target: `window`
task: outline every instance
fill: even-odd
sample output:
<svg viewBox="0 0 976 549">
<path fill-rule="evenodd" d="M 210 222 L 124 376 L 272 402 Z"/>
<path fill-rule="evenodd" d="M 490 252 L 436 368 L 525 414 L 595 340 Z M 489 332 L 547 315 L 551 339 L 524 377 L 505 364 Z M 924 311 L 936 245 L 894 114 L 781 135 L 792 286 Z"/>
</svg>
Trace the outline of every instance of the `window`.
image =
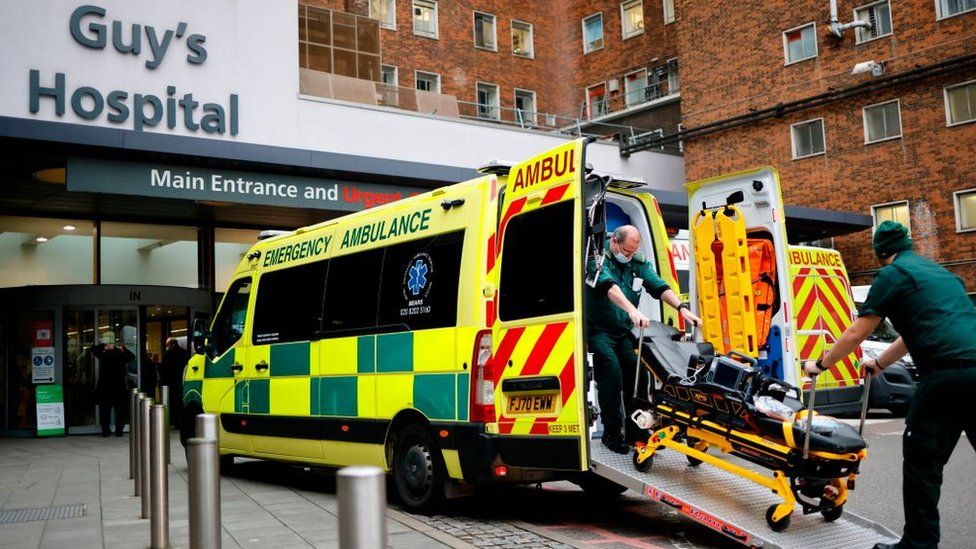
<svg viewBox="0 0 976 549">
<path fill-rule="evenodd" d="M 601 83 L 587 88 L 587 106 L 588 116 L 592 119 L 609 113 L 609 105 L 607 99 L 605 83 Z"/>
<path fill-rule="evenodd" d="M 435 73 L 429 73 L 421 71 L 415 71 L 416 87 L 419 90 L 440 93 L 440 76 Z"/>
<path fill-rule="evenodd" d="M 477 93 L 477 114 L 478 118 L 494 120 L 498 120 L 500 116 L 499 90 L 497 85 L 484 83 L 479 83 L 476 85 Z"/>
<path fill-rule="evenodd" d="M 513 54 L 520 57 L 530 58 L 534 58 L 533 27 L 531 24 L 515 20 L 512 20 L 512 44 Z"/>
<path fill-rule="evenodd" d="M 967 189 L 969 190 L 959 191 L 954 193 L 954 197 L 957 227 L 957 232 L 976 231 L 976 189 Z"/>
<path fill-rule="evenodd" d="M 457 304 L 464 231 L 459 231 L 390 246 L 385 252 L 379 302 L 379 327 L 385 331 L 397 331 L 427 329 L 455 326 L 457 321 Z"/>
<path fill-rule="evenodd" d="M 369 10 L 370 18 L 380 21 L 380 27 L 392 30 L 396 30 L 396 17 L 395 0 L 369 0 Z"/>
<path fill-rule="evenodd" d="M 103 222 L 101 226 L 101 283 L 106 284 L 140 284 L 174 286 L 198 288 L 199 284 L 197 268 L 198 254 L 197 227 L 125 223 Z"/>
<path fill-rule="evenodd" d="M 374 249 L 330 259 L 325 291 L 322 331 L 327 335 L 341 336 L 373 332 L 377 324 L 377 310 L 383 254 L 383 249 Z"/>
<path fill-rule="evenodd" d="M 813 58 L 818 55 L 816 36 L 816 26 L 814 22 L 806 25 L 783 32 L 784 51 L 787 65 L 807 59 Z"/>
<path fill-rule="evenodd" d="M 574 289 L 574 254 L 573 239 L 574 207 L 572 201 L 565 201 L 513 217 L 505 230 L 502 252 L 499 292 L 499 318 L 505 321 L 509 321 L 568 312 L 573 309 Z M 546 250 L 547 276 L 538 276 L 539 250 Z"/>
<path fill-rule="evenodd" d="M 378 81 L 380 77 L 380 22 L 371 18 L 298 4 L 299 42 L 299 67 L 307 69 L 367 80 Z"/>
<path fill-rule="evenodd" d="M 433 0 L 413 0 L 413 30 L 414 34 L 431 38 L 438 38 L 438 23 L 437 2 Z"/>
<path fill-rule="evenodd" d="M 328 264 L 327 260 L 269 272 L 262 275 L 258 283 L 252 337 L 253 344 L 257 345 L 286 342 L 311 340 L 313 336 L 320 328 L 324 287 Z"/>
<path fill-rule="evenodd" d="M 936 0 L 937 4 L 937 18 L 941 19 L 954 16 L 963 13 L 976 10 L 976 0 Z"/>
<path fill-rule="evenodd" d="M 395 87 L 398 86 L 398 70 L 397 66 L 383 65 L 381 67 L 381 82 L 386 85 Z"/>
<path fill-rule="evenodd" d="M 623 39 L 625 39 L 642 34 L 644 31 L 644 18 L 642 0 L 631 0 L 620 5 L 621 13 L 621 22 Z"/>
<path fill-rule="evenodd" d="M 497 51 L 496 34 L 496 20 L 494 15 L 478 12 L 474 12 L 474 43 L 477 48 Z"/>
<path fill-rule="evenodd" d="M 647 84 L 647 73 L 646 69 L 641 69 L 625 75 L 625 104 L 628 106 L 639 104 L 648 100 L 646 92 Z"/>
<path fill-rule="evenodd" d="M 865 107 L 863 111 L 865 142 L 867 144 L 901 137 L 900 103 L 897 99 L 888 102 Z"/>
<path fill-rule="evenodd" d="M 854 10 L 854 18 L 858 21 L 866 21 L 870 23 L 872 27 L 866 29 L 862 28 L 856 28 L 856 43 L 866 42 L 880 37 L 892 34 L 892 23 L 890 7 L 888 0 L 883 1 L 859 8 Z"/>
<path fill-rule="evenodd" d="M 675 16 L 674 0 L 663 0 L 663 9 L 664 23 L 667 24 L 674 23 L 676 19 Z"/>
<path fill-rule="evenodd" d="M 798 159 L 825 153 L 824 125 L 822 118 L 798 123 L 791 126 L 791 134 L 793 154 L 793 159 Z"/>
<path fill-rule="evenodd" d="M 523 126 L 527 124 L 534 125 L 537 119 L 536 114 L 536 93 L 533 91 L 515 88 L 515 105 L 518 121 Z"/>
<path fill-rule="evenodd" d="M 583 42 L 584 54 L 592 52 L 603 48 L 603 24 L 602 13 L 597 13 L 582 20 L 583 34 Z"/>
<path fill-rule="evenodd" d="M 251 278 L 246 278 L 235 280 L 224 296 L 222 303 L 213 323 L 212 342 L 215 355 L 222 355 L 235 343 L 239 340 L 244 331 L 251 287 Z"/>
<path fill-rule="evenodd" d="M 33 285 L 79 284 L 90 284 L 94 282 L 93 263 L 94 251 L 94 223 L 85 220 L 0 216 L 0 259 L 4 268 L 0 270 L 0 287 L 9 287 Z M 2 370 L 0 370 L 0 391 L 2 391 Z"/>
<path fill-rule="evenodd" d="M 678 67 L 678 62 L 677 58 L 672 58 L 667 61 L 666 66 L 665 64 L 668 86 L 668 94 L 674 94 L 679 92 L 680 90 Z"/>
<path fill-rule="evenodd" d="M 900 223 L 908 229 L 910 235 L 911 229 L 909 207 L 908 201 L 903 201 L 872 206 L 872 215 L 874 219 L 874 230 L 884 221 L 889 220 Z"/>
<path fill-rule="evenodd" d="M 972 81 L 950 87 L 945 89 L 945 96 L 947 124 L 951 126 L 976 121 L 976 81 Z"/>
</svg>

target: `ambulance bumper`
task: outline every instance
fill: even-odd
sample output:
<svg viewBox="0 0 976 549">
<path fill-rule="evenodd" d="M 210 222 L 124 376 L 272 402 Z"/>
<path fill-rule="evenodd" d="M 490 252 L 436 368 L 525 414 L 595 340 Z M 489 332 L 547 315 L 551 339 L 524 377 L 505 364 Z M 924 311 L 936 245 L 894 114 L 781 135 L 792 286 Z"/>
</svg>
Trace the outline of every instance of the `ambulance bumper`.
<svg viewBox="0 0 976 549">
<path fill-rule="evenodd" d="M 454 425 L 453 434 L 453 446 L 457 451 L 465 482 L 477 485 L 500 482 L 538 482 L 566 478 L 581 470 L 579 440 L 575 437 L 531 436 L 508 436 L 485 433 L 484 424 Z"/>
</svg>

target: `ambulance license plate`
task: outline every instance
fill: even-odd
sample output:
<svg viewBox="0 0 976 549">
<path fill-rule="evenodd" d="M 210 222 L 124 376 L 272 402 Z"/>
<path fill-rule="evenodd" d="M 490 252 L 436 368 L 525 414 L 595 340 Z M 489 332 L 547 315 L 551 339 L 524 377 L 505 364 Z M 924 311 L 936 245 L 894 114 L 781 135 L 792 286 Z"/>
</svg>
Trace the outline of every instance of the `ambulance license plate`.
<svg viewBox="0 0 976 549">
<path fill-rule="evenodd" d="M 514 415 L 533 414 L 555 414 L 557 393 L 548 393 L 546 394 L 522 395 L 508 396 L 508 414 Z"/>
</svg>

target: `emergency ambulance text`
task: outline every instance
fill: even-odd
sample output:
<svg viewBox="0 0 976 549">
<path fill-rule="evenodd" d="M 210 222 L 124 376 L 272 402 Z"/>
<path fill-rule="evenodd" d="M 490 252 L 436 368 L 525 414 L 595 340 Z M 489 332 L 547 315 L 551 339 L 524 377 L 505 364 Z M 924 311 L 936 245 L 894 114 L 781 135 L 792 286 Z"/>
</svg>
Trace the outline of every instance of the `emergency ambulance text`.
<svg viewBox="0 0 976 549">
<path fill-rule="evenodd" d="M 402 215 L 389 220 L 383 220 L 349 229 L 344 234 L 340 248 L 346 248 L 377 241 L 381 241 L 386 239 L 427 230 L 429 225 L 431 209 L 424 210 Z"/>
<path fill-rule="evenodd" d="M 332 236 L 330 235 L 325 237 L 319 237 L 298 243 L 288 244 L 269 250 L 264 257 L 263 267 L 267 267 L 277 265 L 285 262 L 297 260 L 326 253 Z"/>
<path fill-rule="evenodd" d="M 820 251 L 814 252 L 802 250 L 795 250 L 790 252 L 791 265 L 842 267 L 843 261 L 839 253 L 831 253 Z"/>
</svg>

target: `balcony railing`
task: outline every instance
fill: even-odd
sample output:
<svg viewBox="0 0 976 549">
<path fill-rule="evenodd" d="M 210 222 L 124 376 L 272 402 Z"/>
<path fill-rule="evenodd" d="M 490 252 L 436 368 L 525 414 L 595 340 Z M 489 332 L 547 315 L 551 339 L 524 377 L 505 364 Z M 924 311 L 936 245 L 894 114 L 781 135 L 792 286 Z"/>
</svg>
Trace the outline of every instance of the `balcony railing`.
<svg viewBox="0 0 976 549">
<path fill-rule="evenodd" d="M 677 93 L 677 85 L 673 89 L 666 80 L 658 83 L 631 90 L 622 94 L 610 96 L 604 94 L 583 103 L 580 109 L 580 118 L 587 120 L 597 119 Z"/>
</svg>

